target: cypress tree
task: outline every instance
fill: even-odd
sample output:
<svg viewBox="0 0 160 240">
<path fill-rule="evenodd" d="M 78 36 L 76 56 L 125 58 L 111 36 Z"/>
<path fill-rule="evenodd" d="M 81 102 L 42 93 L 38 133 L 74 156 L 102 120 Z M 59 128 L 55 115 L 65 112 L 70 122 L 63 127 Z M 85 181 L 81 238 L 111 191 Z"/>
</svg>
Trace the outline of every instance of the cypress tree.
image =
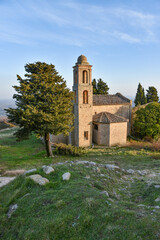
<svg viewBox="0 0 160 240">
<path fill-rule="evenodd" d="M 97 84 L 97 94 L 103 94 L 107 95 L 109 90 L 109 88 L 107 84 L 100 78 L 99 77 Z"/>
<path fill-rule="evenodd" d="M 74 117 L 72 111 L 72 103 L 73 95 L 70 90 L 66 87 L 66 83 L 62 77 L 58 73 L 55 69 L 55 66 L 51 64 L 49 65 L 43 62 L 37 62 L 35 63 L 26 64 L 25 67 L 26 74 L 24 80 L 17 74 L 17 79 L 19 82 L 19 86 L 13 86 L 17 93 L 13 95 L 13 98 L 16 99 L 16 108 L 12 108 L 6 109 L 7 114 L 10 122 L 14 122 L 18 124 L 19 128 L 15 135 L 18 141 L 28 138 L 31 133 L 35 133 L 40 136 L 44 136 L 45 144 L 46 148 L 47 156 L 53 156 L 50 140 L 50 133 L 56 135 L 63 133 L 63 134 L 67 135 L 72 129 L 72 125 Z"/>
<path fill-rule="evenodd" d="M 142 90 L 143 92 L 142 99 L 141 103 L 142 105 L 147 103 L 147 99 L 144 91 L 144 87 Z"/>
<path fill-rule="evenodd" d="M 158 96 L 158 92 L 156 88 L 152 86 L 150 86 L 147 91 L 147 96 L 146 94 L 147 98 L 147 103 L 152 102 L 158 102 L 159 98 Z"/>
<path fill-rule="evenodd" d="M 97 84 L 96 79 L 93 79 L 92 83 L 93 87 L 93 94 L 97 94 Z"/>
<path fill-rule="evenodd" d="M 144 89 L 140 83 L 138 85 L 136 96 L 134 101 L 135 105 L 135 106 L 140 105 L 142 105 L 146 103 L 146 97 L 144 91 Z"/>
</svg>

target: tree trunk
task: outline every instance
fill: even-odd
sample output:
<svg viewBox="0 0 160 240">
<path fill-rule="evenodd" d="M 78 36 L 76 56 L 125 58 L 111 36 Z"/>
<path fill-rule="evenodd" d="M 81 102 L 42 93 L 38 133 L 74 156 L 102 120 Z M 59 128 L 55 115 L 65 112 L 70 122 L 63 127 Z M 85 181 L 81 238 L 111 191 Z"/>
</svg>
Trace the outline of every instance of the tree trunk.
<svg viewBox="0 0 160 240">
<path fill-rule="evenodd" d="M 51 146 L 50 137 L 49 133 L 45 133 L 45 145 L 48 158 L 49 157 L 53 157 L 53 154 Z"/>
</svg>

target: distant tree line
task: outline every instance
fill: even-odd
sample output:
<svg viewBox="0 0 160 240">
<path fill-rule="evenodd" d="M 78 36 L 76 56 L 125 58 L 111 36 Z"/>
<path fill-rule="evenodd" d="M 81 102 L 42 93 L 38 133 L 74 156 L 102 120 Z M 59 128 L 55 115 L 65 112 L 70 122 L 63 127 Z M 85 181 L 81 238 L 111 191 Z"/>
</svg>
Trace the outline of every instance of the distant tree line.
<svg viewBox="0 0 160 240">
<path fill-rule="evenodd" d="M 137 91 L 134 102 L 135 104 L 135 106 L 141 105 L 152 102 L 158 102 L 159 98 L 158 96 L 158 92 L 156 88 L 152 86 L 151 86 L 146 90 L 147 92 L 146 96 L 145 93 L 144 89 L 140 83 L 139 84 L 137 90 Z"/>
<path fill-rule="evenodd" d="M 99 80 L 93 79 L 92 83 L 93 87 L 93 94 L 102 94 L 107 95 L 109 90 L 109 86 L 108 88 L 107 82 L 106 84 L 101 78 L 97 79 Z"/>
</svg>

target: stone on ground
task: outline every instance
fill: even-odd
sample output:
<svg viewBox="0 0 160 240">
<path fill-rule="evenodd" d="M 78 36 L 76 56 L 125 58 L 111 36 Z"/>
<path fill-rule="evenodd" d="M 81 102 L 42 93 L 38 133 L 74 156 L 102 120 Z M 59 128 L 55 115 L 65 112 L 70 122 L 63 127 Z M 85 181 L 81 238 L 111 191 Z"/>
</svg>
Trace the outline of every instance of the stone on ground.
<svg viewBox="0 0 160 240">
<path fill-rule="evenodd" d="M 147 175 L 149 171 L 147 170 L 141 170 L 143 171 L 137 170 L 137 173 L 142 176 Z"/>
<path fill-rule="evenodd" d="M 34 182 L 39 184 L 40 185 L 46 185 L 44 184 L 49 183 L 49 180 L 46 178 L 45 178 L 38 174 L 33 174 L 35 175 L 31 175 L 28 177 L 34 181 Z"/>
<path fill-rule="evenodd" d="M 10 218 L 11 218 L 12 214 L 15 212 L 18 207 L 18 205 L 17 204 L 13 204 L 15 205 L 11 205 L 9 208 L 9 212 L 8 210 L 7 217 Z"/>
<path fill-rule="evenodd" d="M 87 179 L 90 179 L 90 176 L 88 175 L 85 175 L 87 176 L 83 178 Z"/>
<path fill-rule="evenodd" d="M 101 171 L 99 167 L 97 167 L 96 170 L 97 173 L 100 173 Z"/>
<path fill-rule="evenodd" d="M 70 179 L 71 175 L 69 172 L 67 172 L 62 175 L 63 180 L 68 181 Z"/>
<path fill-rule="evenodd" d="M 160 201 L 160 197 L 159 196 L 156 200 L 155 198 L 155 202 L 159 202 Z"/>
<path fill-rule="evenodd" d="M 10 176 L 15 176 L 19 175 L 24 174 L 26 170 L 24 169 L 19 169 L 17 170 L 12 170 L 4 171 L 6 172 L 2 175 L 7 176 L 5 175 Z"/>
<path fill-rule="evenodd" d="M 32 173 L 33 172 L 37 171 L 37 169 L 36 168 L 32 168 L 34 169 L 27 170 L 24 174 Z"/>
<path fill-rule="evenodd" d="M 51 166 L 47 166 L 45 165 L 43 166 L 42 167 L 42 168 L 45 174 L 50 174 L 50 173 L 55 171 Z"/>
<path fill-rule="evenodd" d="M 97 164 L 95 162 L 89 161 L 76 161 L 76 164 L 87 164 L 95 166 Z"/>
<path fill-rule="evenodd" d="M 107 191 L 102 191 L 101 194 L 105 194 L 108 198 L 109 196 L 109 195 Z"/>
<path fill-rule="evenodd" d="M 160 209 L 160 206 L 155 206 L 154 208 L 156 209 Z"/>
<path fill-rule="evenodd" d="M 0 177 L 0 187 L 2 187 L 6 185 L 10 182 L 14 180 L 16 178 L 14 177 Z"/>
<path fill-rule="evenodd" d="M 110 170 L 121 169 L 117 166 L 112 164 L 107 164 L 104 166 Z"/>
<path fill-rule="evenodd" d="M 125 171 L 130 174 L 134 174 L 136 172 L 132 169 L 127 170 Z"/>
</svg>

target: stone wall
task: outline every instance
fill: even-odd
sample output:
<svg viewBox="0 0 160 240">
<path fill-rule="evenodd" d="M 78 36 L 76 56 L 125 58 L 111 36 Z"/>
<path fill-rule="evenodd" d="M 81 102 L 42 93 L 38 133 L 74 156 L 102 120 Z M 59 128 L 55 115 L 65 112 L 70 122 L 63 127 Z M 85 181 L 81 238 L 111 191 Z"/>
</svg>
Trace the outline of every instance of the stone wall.
<svg viewBox="0 0 160 240">
<path fill-rule="evenodd" d="M 122 122 L 120 123 L 111 123 L 110 126 L 110 144 L 108 145 L 112 146 L 119 145 L 124 145 L 126 144 L 127 136 L 127 122 Z"/>
<path fill-rule="evenodd" d="M 109 146 L 110 142 L 109 144 L 110 136 L 110 124 L 99 124 L 99 130 L 98 128 L 99 132 L 99 143 L 97 144 L 101 145 L 104 145 Z"/>
<path fill-rule="evenodd" d="M 120 145 L 124 145 L 126 144 L 127 136 L 127 122 L 122 122 L 120 123 L 103 124 L 103 123 L 98 124 L 98 131 L 96 128 L 95 130 L 93 125 L 93 141 L 93 142 L 99 145 L 110 146 Z"/>
<path fill-rule="evenodd" d="M 68 136 L 64 136 L 63 134 L 55 135 L 51 134 L 50 137 L 51 144 L 52 143 L 63 143 L 68 144 Z"/>
<path fill-rule="evenodd" d="M 115 104 L 117 105 L 96 105 L 96 106 L 94 105 L 92 109 L 93 109 L 93 115 L 97 114 L 101 112 L 107 112 L 118 115 L 119 116 L 121 116 L 129 120 L 128 124 L 127 133 L 129 136 L 130 132 L 131 120 L 132 106 L 128 104 L 121 105 Z"/>
<path fill-rule="evenodd" d="M 92 142 L 92 115 L 90 113 L 92 112 L 87 108 L 82 108 L 80 111 L 80 116 L 84 116 L 80 119 L 79 120 L 79 146 L 88 147 L 86 146 L 91 146 Z M 84 134 L 84 132 L 88 132 L 88 139 L 85 139 Z M 85 113 L 88 112 L 88 115 Z"/>
</svg>

